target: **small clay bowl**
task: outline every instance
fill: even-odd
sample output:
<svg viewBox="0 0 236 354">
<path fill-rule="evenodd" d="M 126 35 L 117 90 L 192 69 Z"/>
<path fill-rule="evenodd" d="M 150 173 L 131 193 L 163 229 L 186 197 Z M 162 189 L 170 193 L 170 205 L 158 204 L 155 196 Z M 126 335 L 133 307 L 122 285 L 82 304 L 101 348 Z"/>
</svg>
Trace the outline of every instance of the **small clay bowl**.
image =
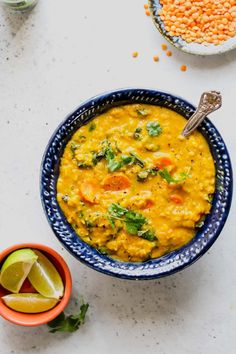
<svg viewBox="0 0 236 354">
<path fill-rule="evenodd" d="M 72 281 L 70 271 L 67 265 L 62 257 L 55 251 L 51 248 L 47 246 L 41 244 L 27 243 L 19 244 L 10 247 L 0 253 L 0 267 L 8 255 L 15 251 L 19 249 L 27 248 L 36 249 L 42 252 L 54 265 L 58 271 L 62 279 L 64 286 L 64 295 L 60 301 L 55 307 L 50 310 L 41 313 L 31 314 L 18 312 L 7 307 L 2 300 L 1 297 L 10 293 L 0 286 L 0 315 L 5 319 L 15 324 L 29 327 L 34 326 L 38 326 L 46 323 L 52 320 L 58 316 L 64 309 L 68 303 L 71 295 L 72 287 Z"/>
</svg>

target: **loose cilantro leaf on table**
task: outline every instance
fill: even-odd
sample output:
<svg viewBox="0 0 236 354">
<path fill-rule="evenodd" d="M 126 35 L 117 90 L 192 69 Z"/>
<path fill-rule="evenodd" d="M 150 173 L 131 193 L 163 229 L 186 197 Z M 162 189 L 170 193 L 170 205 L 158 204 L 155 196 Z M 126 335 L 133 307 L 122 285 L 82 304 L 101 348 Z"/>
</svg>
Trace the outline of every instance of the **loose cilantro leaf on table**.
<svg viewBox="0 0 236 354">
<path fill-rule="evenodd" d="M 149 122 L 146 126 L 146 128 L 148 132 L 149 136 L 153 137 L 158 136 L 162 133 L 162 129 L 159 123 L 157 122 Z"/>
<path fill-rule="evenodd" d="M 59 332 L 70 332 L 70 333 L 74 332 L 79 329 L 80 326 L 85 323 L 85 318 L 89 305 L 88 303 L 84 304 L 84 302 L 80 307 L 80 311 L 78 314 L 66 316 L 64 312 L 63 312 L 53 320 L 48 323 L 47 325 L 51 328 L 50 332 L 52 333 Z"/>
</svg>

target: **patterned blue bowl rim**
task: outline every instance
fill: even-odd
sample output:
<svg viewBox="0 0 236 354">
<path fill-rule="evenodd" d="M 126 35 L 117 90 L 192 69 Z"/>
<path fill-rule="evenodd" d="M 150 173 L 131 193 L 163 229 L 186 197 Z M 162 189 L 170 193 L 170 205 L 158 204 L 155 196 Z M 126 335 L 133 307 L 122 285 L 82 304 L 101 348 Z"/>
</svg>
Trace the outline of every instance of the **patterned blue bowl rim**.
<svg viewBox="0 0 236 354">
<path fill-rule="evenodd" d="M 210 248 L 219 235 L 225 223 L 229 213 L 232 198 L 233 180 L 232 168 L 228 151 L 224 142 L 218 131 L 208 118 L 204 120 L 199 129 L 208 142 L 215 162 L 216 170 L 216 191 L 213 199 L 211 212 L 207 217 L 203 226 L 189 243 L 183 247 L 164 256 L 141 263 L 121 262 L 103 255 L 80 239 L 67 221 L 56 199 L 56 186 L 59 170 L 60 158 L 68 141 L 78 128 L 111 107 L 133 103 L 144 103 L 156 105 L 172 109 L 188 119 L 197 108 L 181 97 L 153 89 L 137 88 L 126 88 L 104 93 L 88 100 L 82 104 L 61 123 L 52 136 L 46 148 L 42 161 L 40 177 L 40 191 L 42 204 L 49 223 L 56 236 L 68 251 L 76 258 L 88 266 L 100 272 L 113 276 L 126 279 L 152 279 L 170 275 L 192 264 Z"/>
</svg>

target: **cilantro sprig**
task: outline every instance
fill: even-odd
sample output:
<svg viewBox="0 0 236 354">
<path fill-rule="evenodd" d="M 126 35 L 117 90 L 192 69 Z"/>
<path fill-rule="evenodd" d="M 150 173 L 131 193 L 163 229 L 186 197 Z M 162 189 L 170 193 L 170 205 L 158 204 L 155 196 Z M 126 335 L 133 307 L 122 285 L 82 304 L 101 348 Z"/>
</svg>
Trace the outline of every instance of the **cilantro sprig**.
<svg viewBox="0 0 236 354">
<path fill-rule="evenodd" d="M 149 136 L 154 137 L 159 136 L 162 132 L 162 128 L 158 122 L 149 122 L 148 124 L 147 122 L 146 128 L 149 135 Z"/>
<path fill-rule="evenodd" d="M 54 319 L 48 323 L 46 324 L 51 328 L 50 332 L 52 333 L 59 332 L 67 332 L 71 333 L 77 331 L 82 324 L 84 324 L 87 311 L 89 307 L 89 303 L 82 303 L 80 307 L 80 311 L 78 314 L 66 316 L 64 312 L 60 314 Z"/>
<path fill-rule="evenodd" d="M 108 172 L 114 172 L 120 169 L 125 166 L 130 165 L 136 164 L 142 167 L 146 166 L 145 165 L 145 162 L 138 156 L 136 154 L 132 153 L 131 152 L 129 156 L 125 155 L 122 155 L 118 158 L 113 148 L 112 147 L 110 142 L 106 140 L 105 139 L 102 143 L 102 150 L 93 153 L 92 161 L 94 166 L 98 164 L 97 163 L 103 159 L 107 161 Z"/>
<path fill-rule="evenodd" d="M 160 176 L 167 181 L 168 184 L 172 183 L 176 184 L 184 182 L 189 176 L 187 173 L 180 173 L 178 178 L 174 178 L 167 169 L 164 169 L 159 171 Z"/>
<path fill-rule="evenodd" d="M 140 213 L 128 209 L 123 207 L 116 203 L 113 203 L 109 206 L 108 211 L 108 219 L 110 223 L 113 228 L 115 227 L 115 220 L 119 220 L 123 222 L 125 224 L 125 228 L 128 233 L 132 235 L 136 235 L 145 239 L 152 241 L 156 240 L 156 236 L 154 231 L 148 229 L 144 230 L 142 229 L 145 224 L 147 224 L 147 219 Z"/>
</svg>

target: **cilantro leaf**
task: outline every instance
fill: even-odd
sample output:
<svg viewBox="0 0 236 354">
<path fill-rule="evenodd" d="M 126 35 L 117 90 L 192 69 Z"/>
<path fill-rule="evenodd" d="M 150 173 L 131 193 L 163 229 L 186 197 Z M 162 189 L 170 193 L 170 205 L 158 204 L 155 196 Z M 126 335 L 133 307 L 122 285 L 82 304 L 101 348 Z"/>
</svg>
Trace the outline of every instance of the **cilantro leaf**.
<svg viewBox="0 0 236 354">
<path fill-rule="evenodd" d="M 140 171 L 137 175 L 137 180 L 140 182 L 145 182 L 150 175 L 155 176 L 158 174 L 158 168 L 156 167 L 142 171 Z"/>
<path fill-rule="evenodd" d="M 128 209 L 122 207 L 118 204 L 117 203 L 113 203 L 109 206 L 108 210 L 109 214 L 113 217 L 117 217 L 121 218 L 119 217 L 126 215 L 124 214 L 128 212 Z"/>
<path fill-rule="evenodd" d="M 94 166 L 96 166 L 98 162 L 102 160 L 105 156 L 105 151 L 103 150 L 97 152 L 93 152 L 92 161 Z"/>
<path fill-rule="evenodd" d="M 134 153 L 130 153 L 130 155 L 134 158 L 134 162 L 132 162 L 138 165 L 143 168 L 144 166 L 145 168 L 145 163 L 139 156 Z"/>
<path fill-rule="evenodd" d="M 141 230 L 139 231 L 138 232 L 138 236 L 139 236 L 149 241 L 151 241 L 151 242 L 156 240 L 157 239 L 154 231 L 152 230 Z"/>
<path fill-rule="evenodd" d="M 133 138 L 136 140 L 141 140 L 141 134 L 140 133 L 142 132 L 142 128 L 138 127 L 139 128 L 136 128 L 133 134 Z"/>
<path fill-rule="evenodd" d="M 92 165 L 89 164 L 85 162 L 81 161 L 77 161 L 77 164 L 78 168 L 83 169 L 88 169 L 92 168 Z"/>
<path fill-rule="evenodd" d="M 88 303 L 84 304 L 84 302 L 80 307 L 80 311 L 78 314 L 66 316 L 64 312 L 63 312 L 58 316 L 47 324 L 51 329 L 50 331 L 51 333 L 60 332 L 70 332 L 70 333 L 74 332 L 79 329 L 80 325 L 84 324 L 86 315 L 89 305 Z"/>
<path fill-rule="evenodd" d="M 149 136 L 153 137 L 158 136 L 162 133 L 162 129 L 159 123 L 157 122 L 149 122 L 146 126 L 146 128 L 148 132 Z"/>
<path fill-rule="evenodd" d="M 115 225 L 113 218 L 116 219 L 120 220 L 124 222 L 126 231 L 130 234 L 139 236 L 149 241 L 153 241 L 156 240 L 155 232 L 151 230 L 142 230 L 143 225 L 147 224 L 147 219 L 141 214 L 137 212 L 121 207 L 119 204 L 114 203 L 109 206 L 108 211 L 108 219 L 113 229 L 114 229 Z"/>
<path fill-rule="evenodd" d="M 146 222 L 147 221 L 145 217 L 141 214 L 137 212 L 132 211 L 128 211 L 125 215 L 125 219 L 124 220 L 126 225 L 126 229 L 128 233 L 135 235 L 139 233 L 138 232 Z"/>
<path fill-rule="evenodd" d="M 79 144 L 75 144 L 73 141 L 70 146 L 70 148 L 72 155 L 73 159 L 75 157 L 76 151 L 80 146 Z"/>
<path fill-rule="evenodd" d="M 91 132 L 94 131 L 96 128 L 96 124 L 93 122 L 91 122 L 88 129 L 90 133 Z"/>
<path fill-rule="evenodd" d="M 196 228 L 201 228 L 204 224 L 206 217 L 206 215 L 203 215 L 195 225 Z"/>
<path fill-rule="evenodd" d="M 138 115 L 142 117 L 146 117 L 149 113 L 149 111 L 148 110 L 144 108 L 139 108 L 141 109 L 137 109 L 136 111 Z"/>
<path fill-rule="evenodd" d="M 179 178 L 173 178 L 167 169 L 164 169 L 159 171 L 160 176 L 167 181 L 168 184 L 172 183 L 177 184 L 182 182 L 186 180 L 189 176 L 187 173 L 181 173 L 179 176 Z"/>
</svg>

